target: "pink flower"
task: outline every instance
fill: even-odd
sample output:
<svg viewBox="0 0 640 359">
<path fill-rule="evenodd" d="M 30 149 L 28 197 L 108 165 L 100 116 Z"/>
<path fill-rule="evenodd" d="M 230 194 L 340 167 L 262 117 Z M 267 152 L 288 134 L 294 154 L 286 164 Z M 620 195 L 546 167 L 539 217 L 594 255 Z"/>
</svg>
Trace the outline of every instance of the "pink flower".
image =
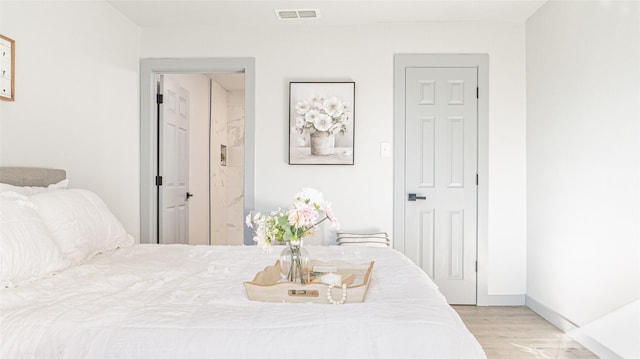
<svg viewBox="0 0 640 359">
<path fill-rule="evenodd" d="M 292 208 L 289 209 L 288 216 L 288 223 L 296 227 L 301 227 L 303 226 L 304 218 L 302 218 L 296 209 L 292 207 Z"/>
<path fill-rule="evenodd" d="M 298 228 L 306 227 L 310 227 L 314 225 L 317 219 L 317 212 L 312 206 L 304 204 L 299 202 L 290 207 L 288 214 L 288 223 Z"/>
<path fill-rule="evenodd" d="M 328 202 L 326 202 L 325 205 L 325 210 L 324 208 L 327 217 L 332 223 L 334 228 L 337 230 L 339 230 L 339 224 L 332 211 L 331 204 Z"/>
</svg>

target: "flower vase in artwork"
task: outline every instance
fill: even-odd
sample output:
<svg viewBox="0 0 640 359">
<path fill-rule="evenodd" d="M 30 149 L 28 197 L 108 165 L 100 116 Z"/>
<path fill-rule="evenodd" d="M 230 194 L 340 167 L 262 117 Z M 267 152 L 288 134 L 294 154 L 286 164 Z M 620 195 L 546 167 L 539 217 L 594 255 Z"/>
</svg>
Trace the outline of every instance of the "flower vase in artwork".
<svg viewBox="0 0 640 359">
<path fill-rule="evenodd" d="M 302 247 L 300 243 L 296 243 L 288 242 L 288 243 L 284 250 L 281 252 L 280 257 L 281 271 L 288 281 L 302 284 L 306 284 L 308 280 L 309 260 L 308 251 Z"/>
<path fill-rule="evenodd" d="M 316 131 L 310 134 L 310 143 L 311 155 L 322 156 L 332 155 L 334 152 L 335 139 L 335 135 L 327 131 Z"/>
</svg>

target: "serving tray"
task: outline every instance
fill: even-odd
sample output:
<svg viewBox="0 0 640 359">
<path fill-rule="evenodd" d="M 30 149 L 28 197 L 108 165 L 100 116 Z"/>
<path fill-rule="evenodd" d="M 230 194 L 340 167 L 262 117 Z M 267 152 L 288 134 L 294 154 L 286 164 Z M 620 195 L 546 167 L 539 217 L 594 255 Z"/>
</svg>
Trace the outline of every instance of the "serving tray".
<svg viewBox="0 0 640 359">
<path fill-rule="evenodd" d="M 257 273 L 253 280 L 244 282 L 245 289 L 250 300 L 268 302 L 317 303 L 330 304 L 327 294 L 330 285 L 319 282 L 319 278 L 313 279 L 304 285 L 298 283 L 281 280 L 280 260 L 273 265 L 265 267 L 263 271 Z M 327 262 L 311 261 L 312 272 L 319 275 L 331 272 L 342 275 L 342 283 L 347 284 L 345 303 L 359 303 L 364 302 L 370 281 L 374 262 L 372 261 L 368 264 L 354 264 L 342 261 Z M 337 301 L 342 299 L 342 286 L 336 286 L 331 289 L 331 296 Z"/>
</svg>

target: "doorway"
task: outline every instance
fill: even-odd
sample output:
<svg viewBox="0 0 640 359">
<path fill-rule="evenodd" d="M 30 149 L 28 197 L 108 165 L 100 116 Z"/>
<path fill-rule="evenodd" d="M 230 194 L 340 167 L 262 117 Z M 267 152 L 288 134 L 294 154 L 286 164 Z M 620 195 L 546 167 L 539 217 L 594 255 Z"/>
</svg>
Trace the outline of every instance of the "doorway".
<svg viewBox="0 0 640 359">
<path fill-rule="evenodd" d="M 405 254 L 425 270 L 440 287 L 450 303 L 487 305 L 486 260 L 487 247 L 488 93 L 488 55 L 394 55 L 394 247 Z"/>
<path fill-rule="evenodd" d="M 141 192 L 140 197 L 141 243 L 157 243 L 161 230 L 162 220 L 157 209 L 160 201 L 159 180 L 159 170 L 162 166 L 157 149 L 161 140 L 157 118 L 158 106 L 156 102 L 156 75 L 165 74 L 244 73 L 244 150 L 239 152 L 242 160 L 234 162 L 242 169 L 244 179 L 241 186 L 244 196 L 240 199 L 237 209 L 242 219 L 254 206 L 254 136 L 255 92 L 255 62 L 253 58 L 228 58 L 224 59 L 208 58 L 201 59 L 141 59 L 141 127 L 140 139 L 141 143 L 140 154 L 141 165 L 140 176 Z M 236 234 L 242 238 L 237 244 L 252 244 L 251 231 L 241 226 Z M 218 164 L 221 156 L 219 152 L 214 153 L 212 145 L 207 155 Z"/>
<path fill-rule="evenodd" d="M 157 186 L 159 195 L 158 211 L 160 224 L 157 242 L 163 244 L 178 243 L 196 245 L 220 244 L 227 245 L 239 245 L 243 243 L 243 191 L 244 175 L 242 166 L 244 162 L 244 103 L 245 73 L 226 73 L 204 74 L 191 73 L 187 74 L 157 74 L 158 92 L 163 97 L 158 106 L 160 137 L 158 152 L 160 159 L 159 175 L 163 182 Z"/>
</svg>

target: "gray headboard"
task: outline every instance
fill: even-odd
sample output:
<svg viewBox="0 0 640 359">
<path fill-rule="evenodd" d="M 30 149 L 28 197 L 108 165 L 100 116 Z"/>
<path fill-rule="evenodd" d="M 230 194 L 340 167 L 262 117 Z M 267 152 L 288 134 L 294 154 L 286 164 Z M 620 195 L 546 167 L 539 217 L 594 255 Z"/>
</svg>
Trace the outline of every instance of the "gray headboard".
<svg viewBox="0 0 640 359">
<path fill-rule="evenodd" d="M 16 186 L 32 186 L 45 187 L 51 184 L 55 184 L 66 178 L 66 171 L 61 169 L 36 168 L 32 167 L 0 167 L 0 183 L 4 183 Z"/>
</svg>

